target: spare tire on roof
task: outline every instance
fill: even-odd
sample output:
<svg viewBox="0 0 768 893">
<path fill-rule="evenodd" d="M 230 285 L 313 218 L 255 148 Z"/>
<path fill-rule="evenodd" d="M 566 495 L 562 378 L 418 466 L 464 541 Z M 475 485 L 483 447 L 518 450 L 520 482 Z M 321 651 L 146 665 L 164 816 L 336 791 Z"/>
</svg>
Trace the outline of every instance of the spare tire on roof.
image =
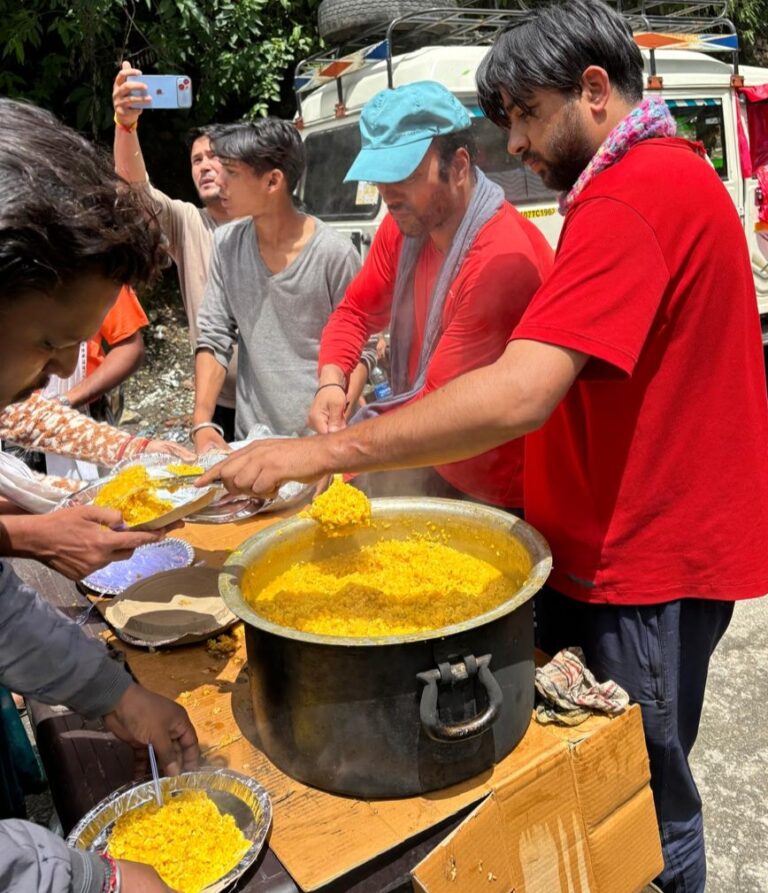
<svg viewBox="0 0 768 893">
<path fill-rule="evenodd" d="M 406 14 L 436 8 L 454 7 L 458 5 L 457 0 L 322 0 L 318 9 L 318 25 L 320 37 L 331 43 L 343 41 L 377 25 L 385 26 L 393 19 Z"/>
</svg>

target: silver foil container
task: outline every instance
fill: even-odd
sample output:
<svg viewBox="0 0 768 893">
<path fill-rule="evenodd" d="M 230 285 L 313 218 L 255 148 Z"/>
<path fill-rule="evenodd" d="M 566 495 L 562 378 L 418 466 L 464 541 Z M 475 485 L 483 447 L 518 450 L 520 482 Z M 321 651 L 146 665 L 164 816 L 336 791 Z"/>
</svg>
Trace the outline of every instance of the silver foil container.
<svg viewBox="0 0 768 893">
<path fill-rule="evenodd" d="M 165 801 L 177 792 L 192 789 L 205 791 L 223 814 L 230 814 L 251 845 L 240 861 L 226 875 L 204 888 L 203 893 L 219 893 L 235 882 L 256 860 L 265 843 L 272 819 L 272 808 L 269 796 L 262 786 L 249 777 L 228 769 L 199 769 L 173 777 L 162 778 L 160 782 Z M 112 829 L 117 819 L 134 809 L 154 799 L 154 788 L 151 780 L 125 785 L 103 800 L 83 817 L 67 838 L 68 846 L 99 853 L 106 851 Z"/>
</svg>

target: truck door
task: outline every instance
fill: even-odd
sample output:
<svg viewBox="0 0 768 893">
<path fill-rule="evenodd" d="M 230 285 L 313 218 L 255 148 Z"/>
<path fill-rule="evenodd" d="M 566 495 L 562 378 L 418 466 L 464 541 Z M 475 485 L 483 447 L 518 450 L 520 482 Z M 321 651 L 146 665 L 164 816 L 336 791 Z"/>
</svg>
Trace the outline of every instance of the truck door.
<svg viewBox="0 0 768 893">
<path fill-rule="evenodd" d="M 763 322 L 763 342 L 768 343 L 768 327 L 765 316 L 768 312 L 768 84 L 763 86 L 738 88 L 741 99 L 740 106 L 742 113 L 739 123 L 740 154 L 744 185 L 745 227 L 757 292 L 758 305 Z"/>
</svg>

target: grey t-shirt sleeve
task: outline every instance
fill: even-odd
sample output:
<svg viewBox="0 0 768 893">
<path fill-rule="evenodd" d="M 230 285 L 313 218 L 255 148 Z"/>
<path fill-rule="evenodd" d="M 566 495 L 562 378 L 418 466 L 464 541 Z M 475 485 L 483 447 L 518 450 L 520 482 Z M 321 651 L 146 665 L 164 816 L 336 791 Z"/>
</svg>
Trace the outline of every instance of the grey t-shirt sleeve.
<svg viewBox="0 0 768 893">
<path fill-rule="evenodd" d="M 361 257 L 350 241 L 346 245 L 340 246 L 340 250 L 329 256 L 326 270 L 328 293 L 330 295 L 332 308 L 336 308 L 342 300 L 347 287 L 352 280 L 357 274 L 361 268 Z"/>
<path fill-rule="evenodd" d="M 105 877 L 105 865 L 98 855 L 70 848 L 62 839 L 40 826 L 21 820 L 0 821 L 0 890 L 10 893 L 86 893 L 101 893 Z"/>
<path fill-rule="evenodd" d="M 208 278 L 198 317 L 198 336 L 196 348 L 209 350 L 220 364 L 226 368 L 229 364 L 237 341 L 238 334 L 236 321 L 232 314 L 226 292 L 222 269 L 222 255 L 217 238 L 211 257 Z"/>
<path fill-rule="evenodd" d="M 0 566 L 0 683 L 9 689 L 48 704 L 63 704 L 88 718 L 101 716 L 110 711 L 133 680 L 123 666 L 110 657 L 103 643 L 87 637 L 79 626 L 47 603 L 33 590 L 22 582 L 5 561 Z"/>
</svg>

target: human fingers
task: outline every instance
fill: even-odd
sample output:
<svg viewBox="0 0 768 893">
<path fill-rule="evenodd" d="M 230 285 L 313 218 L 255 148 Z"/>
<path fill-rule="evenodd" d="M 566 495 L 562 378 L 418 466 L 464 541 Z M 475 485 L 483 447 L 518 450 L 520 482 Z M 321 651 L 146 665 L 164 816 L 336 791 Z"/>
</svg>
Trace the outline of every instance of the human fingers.
<svg viewBox="0 0 768 893">
<path fill-rule="evenodd" d="M 84 520 L 102 525 L 109 528 L 113 528 L 118 527 L 123 524 L 123 518 L 121 512 L 116 509 L 107 507 L 92 505 L 73 508 Z"/>
<path fill-rule="evenodd" d="M 221 470 L 226 462 L 230 461 L 229 459 L 225 459 L 214 465 L 206 471 L 194 482 L 194 486 L 199 487 L 203 487 L 208 486 L 220 479 Z"/>
<path fill-rule="evenodd" d="M 194 461 L 195 457 L 195 453 L 182 445 L 171 441 L 155 440 L 151 440 L 148 444 L 145 451 L 147 453 L 158 453 L 170 455 L 188 462 Z"/>
<path fill-rule="evenodd" d="M 316 398 L 310 408 L 307 418 L 307 425 L 317 433 L 322 434 L 327 433 L 328 429 L 328 414 L 324 402 Z"/>
<path fill-rule="evenodd" d="M 261 465 L 257 454 L 252 448 L 257 444 L 253 444 L 249 447 L 235 451 L 230 459 L 226 459 L 214 467 L 218 469 L 218 475 L 229 493 L 245 494 L 250 495 L 255 492 L 253 487 L 260 477 Z M 264 490 L 256 494 L 262 496 L 271 495 Z M 270 492 L 275 488 L 269 487 Z"/>
<path fill-rule="evenodd" d="M 121 531 L 110 531 L 109 538 L 105 540 L 105 544 L 112 554 L 112 560 L 121 560 L 130 556 L 137 548 L 158 542 L 164 537 L 164 533 L 157 531 L 133 531 L 127 530 Z"/>
<path fill-rule="evenodd" d="M 182 767 L 182 771 L 187 771 L 195 768 L 199 765 L 201 754 L 198 739 L 193 725 L 185 710 L 185 715 L 184 720 L 177 729 L 178 733 L 174 738 L 174 742 L 180 749 L 180 754 Z"/>
<path fill-rule="evenodd" d="M 117 860 L 120 872 L 120 893 L 175 893 L 172 889 L 162 880 L 153 867 L 141 863 L 124 860 Z"/>
<path fill-rule="evenodd" d="M 124 60 L 121 64 L 121 66 L 116 76 L 115 84 L 118 85 L 125 83 L 126 79 L 130 76 L 140 77 L 142 74 L 141 70 L 133 67 L 130 62 Z"/>
<path fill-rule="evenodd" d="M 336 399 L 329 403 L 328 412 L 328 433 L 333 433 L 346 427 L 346 421 L 345 414 L 347 407 L 346 394 L 341 391 L 342 400 Z"/>
<path fill-rule="evenodd" d="M 199 764 L 200 752 L 196 733 L 189 717 L 184 708 L 167 699 L 163 699 L 156 715 L 158 721 L 153 728 L 151 741 L 155 749 L 159 764 L 165 774 L 176 775 L 186 769 L 194 768 Z"/>
</svg>

